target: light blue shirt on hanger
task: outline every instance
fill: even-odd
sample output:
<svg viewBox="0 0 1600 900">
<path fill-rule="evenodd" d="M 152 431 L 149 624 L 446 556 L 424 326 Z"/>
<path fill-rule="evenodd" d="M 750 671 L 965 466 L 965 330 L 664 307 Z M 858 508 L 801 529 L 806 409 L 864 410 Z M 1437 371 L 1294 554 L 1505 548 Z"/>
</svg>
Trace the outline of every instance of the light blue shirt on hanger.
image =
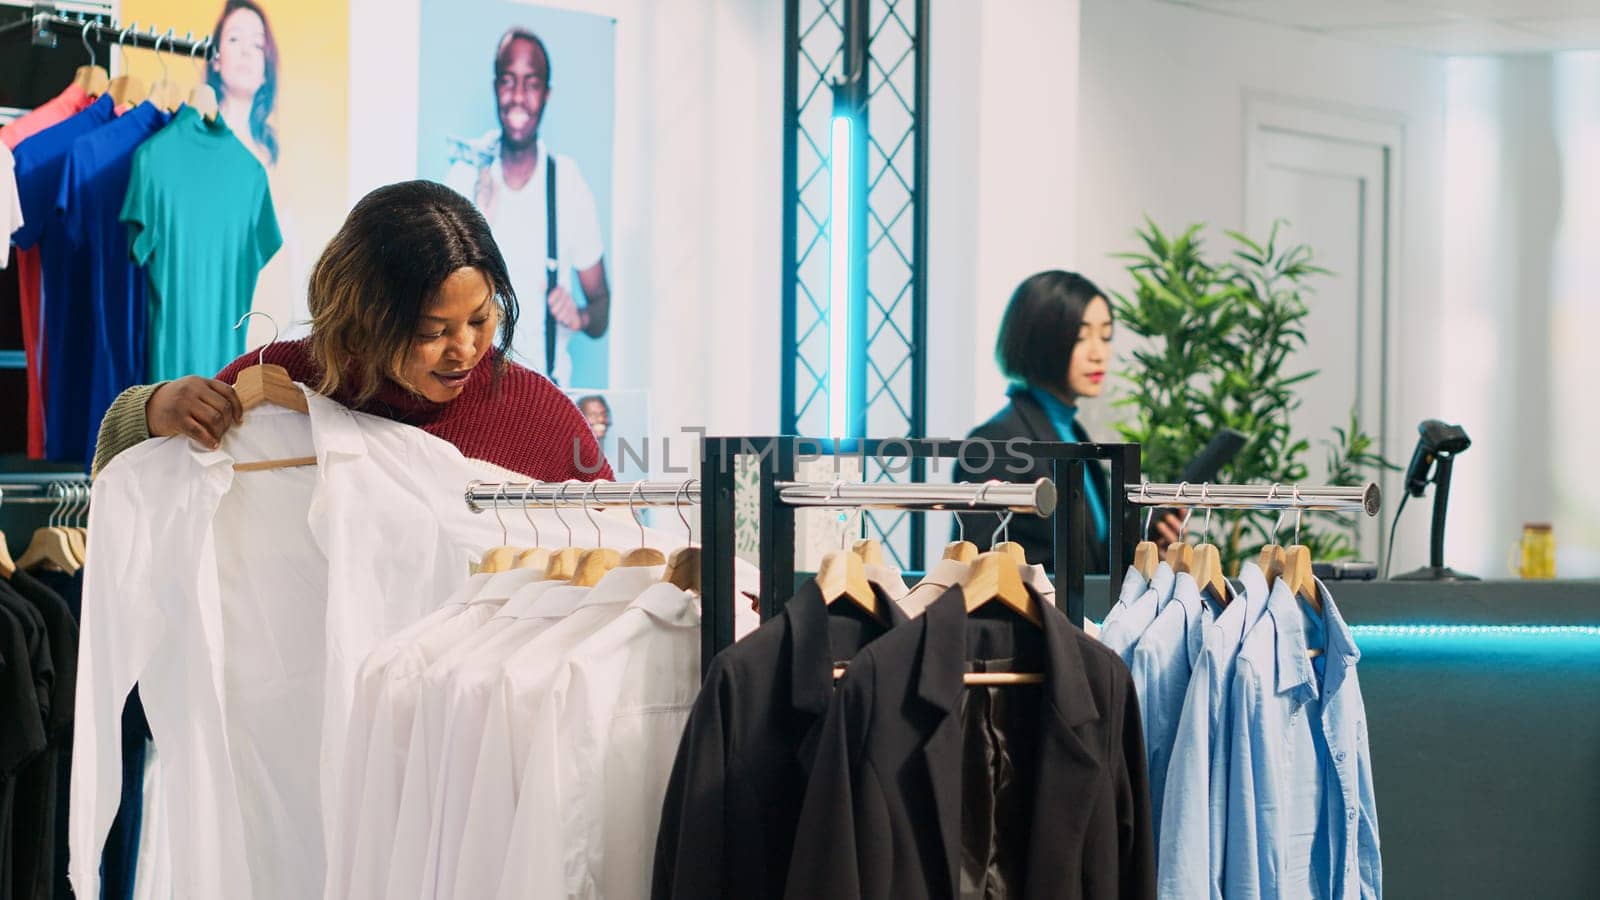
<svg viewBox="0 0 1600 900">
<path fill-rule="evenodd" d="M 1212 624 L 1216 611 L 1189 573 L 1178 573 L 1175 578 L 1172 600 L 1162 609 L 1134 647 L 1130 667 L 1139 702 L 1146 748 L 1153 825 L 1159 841 L 1163 795 L 1169 763 L 1194 665 L 1202 651 L 1207 627 Z"/>
<path fill-rule="evenodd" d="M 1164 900 L 1222 900 L 1223 841 L 1227 823 L 1227 763 L 1230 757 L 1233 729 L 1227 702 L 1240 643 L 1267 607 L 1269 593 L 1264 575 L 1257 564 L 1245 561 L 1238 578 L 1244 589 L 1205 630 L 1204 644 L 1192 670 L 1168 766 L 1162 804 L 1162 825 L 1158 840 L 1158 896 Z"/>
<path fill-rule="evenodd" d="M 1377 819 L 1363 701 L 1355 667 L 1361 655 L 1324 584 L 1317 582 L 1322 615 L 1293 596 L 1285 580 L 1274 584 L 1265 615 L 1251 628 L 1239 653 L 1229 700 L 1234 730 L 1229 761 L 1223 895 L 1230 898 L 1377 900 L 1382 896 Z M 1308 656 L 1308 648 L 1320 646 L 1322 653 L 1314 660 Z"/>
<path fill-rule="evenodd" d="M 1138 594 L 1135 599 L 1128 600 L 1130 578 L 1124 582 L 1123 596 L 1108 614 L 1101 628 L 1100 641 L 1119 654 L 1125 663 L 1131 665 L 1134 648 L 1141 636 L 1172 597 L 1175 579 L 1173 571 L 1165 562 L 1160 562 L 1147 589 Z"/>
</svg>

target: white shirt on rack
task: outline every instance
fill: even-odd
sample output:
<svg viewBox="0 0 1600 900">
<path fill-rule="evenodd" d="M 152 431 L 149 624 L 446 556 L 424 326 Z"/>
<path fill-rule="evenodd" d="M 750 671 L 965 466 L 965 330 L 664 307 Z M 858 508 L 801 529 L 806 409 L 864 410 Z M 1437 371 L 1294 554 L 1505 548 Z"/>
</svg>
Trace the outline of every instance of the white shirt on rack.
<svg viewBox="0 0 1600 900">
<path fill-rule="evenodd" d="M 465 601 L 449 604 L 374 651 L 363 665 L 361 688 L 352 717 L 352 732 L 367 731 L 368 740 L 348 742 L 345 770 L 350 779 L 345 782 L 335 841 L 330 838 L 330 848 L 339 847 L 340 853 L 328 867 L 340 880 L 329 879 L 326 897 L 381 896 L 382 886 L 371 881 L 387 873 L 409 739 L 416 706 L 417 683 L 424 668 L 490 619 L 520 583 L 536 577 L 539 573 L 524 571 L 472 576 L 451 601 Z"/>
<path fill-rule="evenodd" d="M 444 748 L 430 827 L 423 879 L 424 897 L 448 897 L 455 878 L 462 836 L 492 701 L 506 667 L 511 661 L 531 658 L 551 661 L 550 669 L 572 647 L 619 615 L 627 603 L 663 574 L 662 567 L 613 569 L 592 588 L 571 587 L 547 593 L 518 613 L 534 621 L 553 620 L 552 624 L 526 629 L 514 626 L 496 648 L 454 672 Z"/>
<path fill-rule="evenodd" d="M 532 739 L 524 701 L 532 702 L 548 690 L 569 648 L 587 640 L 582 634 L 586 621 L 564 634 L 548 633 L 518 648 L 500 667 L 497 683 L 491 689 L 481 737 L 477 743 L 477 759 L 470 779 L 457 779 L 460 805 L 448 813 L 441 827 L 458 835 L 453 852 L 441 854 L 438 897 L 490 897 L 502 863 L 521 778 L 521 762 Z M 580 599 L 584 607 L 598 609 L 589 621 L 601 621 L 600 631 L 610 628 L 605 617 L 622 615 L 628 603 L 659 583 L 665 569 L 661 565 L 617 568 L 606 574 L 587 597 Z M 562 598 L 548 595 L 543 603 L 559 602 Z"/>
<path fill-rule="evenodd" d="M 682 732 L 700 687 L 700 616 L 697 598 L 662 583 L 643 592 L 615 621 L 566 653 L 549 687 L 528 695 L 511 684 L 513 696 L 535 699 L 524 726 L 530 733 L 514 820 L 507 834 L 498 884 L 472 877 L 465 864 L 455 897 L 518 898 L 533 884 L 567 898 L 648 897 L 662 802 Z M 490 822 L 481 832 L 504 827 L 502 822 Z"/>
<path fill-rule="evenodd" d="M 468 514 L 458 492 L 473 470 L 455 448 L 414 428 L 348 410 L 308 391 L 309 416 L 268 405 L 251 411 L 214 452 L 177 437 L 146 442 L 118 456 L 95 481 L 90 530 L 95 549 L 86 567 L 69 818 L 70 876 L 79 896 L 99 896 L 99 855 L 121 796 L 120 717 L 123 701 L 136 680 L 160 748 L 175 897 L 305 897 L 320 894 L 324 878 L 323 821 L 332 803 L 357 665 L 382 638 L 427 613 L 458 584 L 484 528 Z M 319 465 L 235 474 L 233 462 L 315 455 Z M 439 482 L 416 478 L 419 471 L 437 473 Z"/>
</svg>

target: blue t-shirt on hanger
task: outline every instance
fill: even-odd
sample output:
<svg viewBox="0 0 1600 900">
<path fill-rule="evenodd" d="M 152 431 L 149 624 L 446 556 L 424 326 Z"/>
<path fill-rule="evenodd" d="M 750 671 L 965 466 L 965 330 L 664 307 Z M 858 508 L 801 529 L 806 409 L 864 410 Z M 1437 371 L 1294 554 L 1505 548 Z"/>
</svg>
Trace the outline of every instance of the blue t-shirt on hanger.
<svg viewBox="0 0 1600 900">
<path fill-rule="evenodd" d="M 127 228 L 119 219 L 130 178 L 134 151 L 169 122 L 173 116 L 147 101 L 110 123 L 79 138 L 72 146 L 60 182 L 54 207 L 81 270 L 86 271 L 86 290 L 72 294 L 69 303 L 48 303 L 44 318 L 51 364 L 48 375 L 47 445 L 66 446 L 79 441 L 86 462 L 92 462 L 97 426 L 112 401 L 126 388 L 144 382 L 146 365 L 146 273 L 129 259 Z"/>
<path fill-rule="evenodd" d="M 61 347 L 73 345 L 72 336 L 63 329 L 70 327 L 75 332 L 93 327 L 79 316 L 72 318 L 71 324 L 53 329 L 49 323 L 59 317 L 51 309 L 87 292 L 87 271 L 75 264 L 59 216 L 54 214 L 61 175 L 72 147 L 79 138 L 106 125 L 116 117 L 112 98 L 103 96 L 85 110 L 23 141 L 15 150 L 15 174 L 25 223 L 12 237 L 19 250 L 39 246 L 40 263 L 42 352 L 45 376 L 45 456 L 53 460 L 84 458 L 89 427 L 80 420 L 87 399 L 88 371 L 58 355 Z"/>
</svg>

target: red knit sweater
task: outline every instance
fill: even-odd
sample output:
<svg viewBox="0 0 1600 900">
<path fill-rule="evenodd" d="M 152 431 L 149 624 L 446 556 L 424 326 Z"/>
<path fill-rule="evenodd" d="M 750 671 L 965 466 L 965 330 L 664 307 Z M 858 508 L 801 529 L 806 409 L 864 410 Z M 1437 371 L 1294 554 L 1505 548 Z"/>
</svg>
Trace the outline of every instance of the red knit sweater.
<svg viewBox="0 0 1600 900">
<path fill-rule="evenodd" d="M 612 469 L 604 459 L 587 422 L 575 405 L 550 380 L 513 362 L 504 368 L 496 384 L 493 374 L 494 356 L 489 356 L 474 369 L 460 397 L 442 404 L 423 399 L 388 380 L 375 396 L 360 406 L 353 403 L 350 385 L 343 387 L 331 399 L 362 412 L 415 426 L 456 446 L 463 454 L 542 481 L 613 479 Z M 306 340 L 268 344 L 264 351 L 265 362 L 285 367 L 292 379 L 314 388 L 322 377 Z M 227 366 L 217 378 L 232 385 L 241 370 L 257 363 L 260 351 L 254 349 Z"/>
</svg>

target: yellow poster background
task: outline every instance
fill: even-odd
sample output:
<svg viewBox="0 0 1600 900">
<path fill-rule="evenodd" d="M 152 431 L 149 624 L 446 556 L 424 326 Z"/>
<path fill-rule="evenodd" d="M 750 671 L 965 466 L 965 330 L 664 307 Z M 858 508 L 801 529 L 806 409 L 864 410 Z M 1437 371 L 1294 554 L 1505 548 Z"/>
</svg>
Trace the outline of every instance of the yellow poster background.
<svg viewBox="0 0 1600 900">
<path fill-rule="evenodd" d="M 305 282 L 316 259 L 347 213 L 349 26 L 348 0 L 259 0 L 278 48 L 277 96 L 271 120 L 276 126 L 279 149 L 277 164 L 268 167 L 271 190 L 285 245 L 262 272 L 253 307 L 271 314 L 283 329 L 305 313 Z M 197 41 L 212 33 L 226 0 L 123 0 L 119 14 L 120 22 L 147 33 L 152 25 L 163 35 L 171 28 L 180 39 L 191 31 Z M 168 78 L 188 88 L 205 81 L 201 61 L 163 52 Z M 152 84 L 162 76 L 162 65 L 152 50 L 123 50 L 124 69 Z M 272 327 L 257 317 L 250 324 L 249 347 L 271 339 Z"/>
</svg>

